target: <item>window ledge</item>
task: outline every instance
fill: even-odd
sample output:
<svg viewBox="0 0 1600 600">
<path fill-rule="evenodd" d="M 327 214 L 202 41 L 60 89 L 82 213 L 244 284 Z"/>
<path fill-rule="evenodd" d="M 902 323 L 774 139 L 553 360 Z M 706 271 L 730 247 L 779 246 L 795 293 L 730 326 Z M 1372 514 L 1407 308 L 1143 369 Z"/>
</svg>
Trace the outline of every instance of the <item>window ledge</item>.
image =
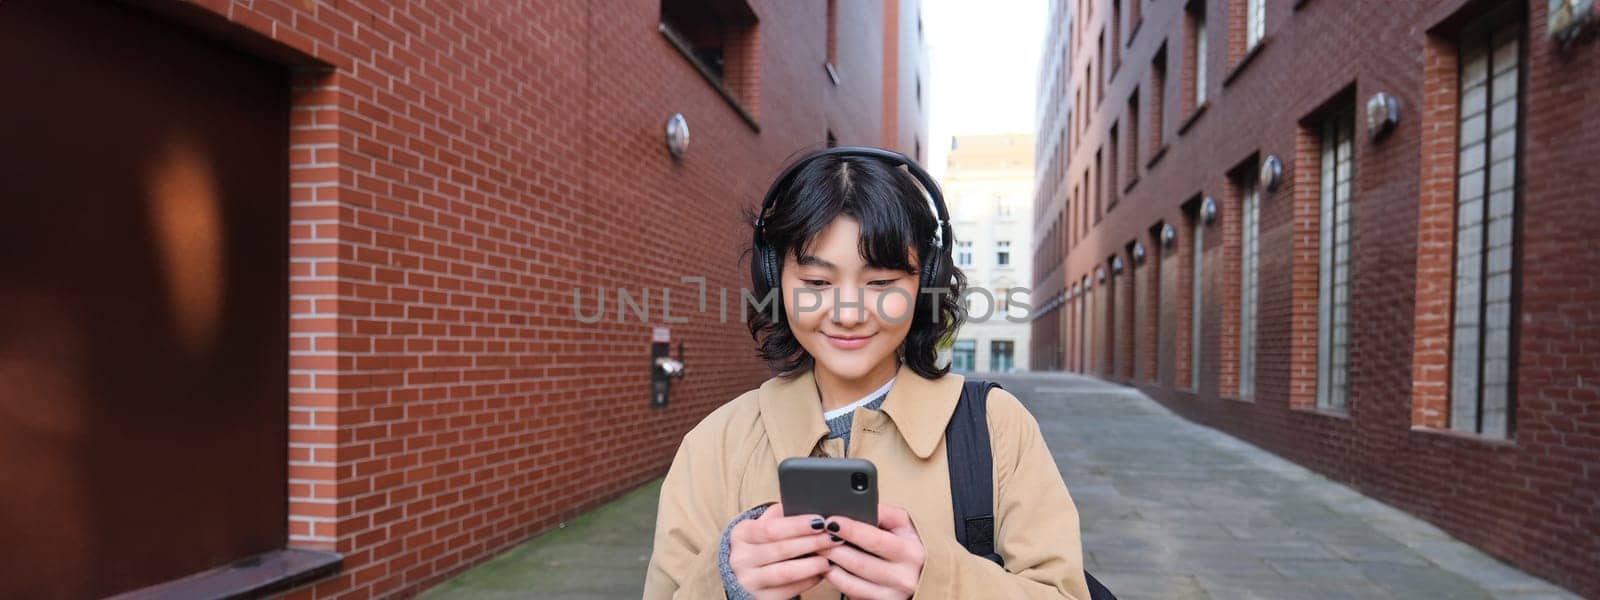
<svg viewBox="0 0 1600 600">
<path fill-rule="evenodd" d="M 1263 36 L 1256 44 L 1256 45 L 1245 53 L 1233 67 L 1224 79 L 1222 84 L 1224 88 L 1228 87 L 1235 78 L 1251 63 L 1260 55 L 1271 40 L 1271 36 Z"/>
<path fill-rule="evenodd" d="M 664 23 L 658 23 L 658 30 L 662 35 L 695 69 L 756 133 L 760 133 L 760 126 L 754 117 L 742 104 L 738 99 L 708 67 L 695 57 L 691 48 L 669 27 Z"/>
<path fill-rule="evenodd" d="M 1123 190 L 1123 195 L 1129 194 L 1136 186 L 1139 182 L 1139 178 L 1135 176 L 1126 184 Z"/>
<path fill-rule="evenodd" d="M 1351 417 L 1348 411 L 1342 411 L 1331 409 L 1326 409 L 1313 406 L 1308 407 L 1294 407 L 1293 410 L 1300 413 L 1319 416 L 1346 421 L 1350 421 Z"/>
<path fill-rule="evenodd" d="M 839 76 L 836 68 L 831 62 L 825 62 L 825 69 L 833 85 L 838 86 L 839 84 Z"/>
<path fill-rule="evenodd" d="M 1480 434 L 1449 429 L 1417 425 L 1410 427 L 1410 431 L 1428 436 L 1436 436 L 1442 438 L 1478 444 L 1486 447 L 1498 449 L 1515 449 L 1517 445 L 1514 439 L 1490 437 Z"/>
<path fill-rule="evenodd" d="M 1169 145 L 1164 143 L 1153 152 L 1151 157 L 1148 161 L 1146 167 L 1148 169 L 1153 169 L 1156 164 L 1166 155 Z"/>
<path fill-rule="evenodd" d="M 1244 404 L 1255 404 L 1255 399 L 1251 396 L 1229 395 L 1225 395 L 1221 397 L 1224 400 Z"/>
<path fill-rule="evenodd" d="M 1180 126 L 1178 130 L 1178 135 L 1183 135 L 1205 112 L 1210 102 L 1201 104 L 1193 109 L 1193 111 Z"/>
<path fill-rule="evenodd" d="M 213 598 L 220 599 L 259 598 L 337 573 L 342 564 L 342 556 L 332 552 L 290 548 L 270 551 L 183 578 L 147 587 L 116 596 L 113 600 L 154 600 L 160 598 Z"/>
</svg>

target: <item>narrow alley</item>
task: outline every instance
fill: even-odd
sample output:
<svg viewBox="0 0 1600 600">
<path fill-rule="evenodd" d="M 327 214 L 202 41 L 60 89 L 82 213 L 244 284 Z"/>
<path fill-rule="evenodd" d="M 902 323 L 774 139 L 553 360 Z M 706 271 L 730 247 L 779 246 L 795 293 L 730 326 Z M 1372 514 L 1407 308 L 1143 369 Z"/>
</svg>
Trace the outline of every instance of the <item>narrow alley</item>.
<svg viewBox="0 0 1600 600">
<path fill-rule="evenodd" d="M 1123 599 L 1245 599 L 1498 598 L 1525 600 L 1575 597 L 1459 542 L 1433 526 L 1229 436 L 1178 417 L 1137 391 L 1079 375 L 1029 372 L 995 378 L 1025 402 L 1039 422 L 1080 510 L 1087 568 Z M 423 597 L 434 599 L 590 598 L 638 598 L 653 529 L 656 485 L 650 485 L 441 585 Z M 635 574 L 619 575 L 615 565 L 636 565 Z"/>
</svg>

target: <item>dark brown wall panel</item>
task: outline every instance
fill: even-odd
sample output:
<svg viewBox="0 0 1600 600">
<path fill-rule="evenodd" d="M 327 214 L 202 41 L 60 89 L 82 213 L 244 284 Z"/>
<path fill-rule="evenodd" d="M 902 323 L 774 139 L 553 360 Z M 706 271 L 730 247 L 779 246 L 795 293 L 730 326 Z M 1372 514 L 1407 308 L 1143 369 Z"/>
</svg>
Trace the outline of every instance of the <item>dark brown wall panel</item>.
<svg viewBox="0 0 1600 600">
<path fill-rule="evenodd" d="M 232 52 L 125 7 L 108 3 L 11 0 L 0 5 L 0 150 L 0 420 L 0 535 L 6 548 L 0 598 L 86 598 L 121 592 L 185 575 L 283 545 L 286 537 L 287 324 L 287 79 L 282 69 Z"/>
</svg>

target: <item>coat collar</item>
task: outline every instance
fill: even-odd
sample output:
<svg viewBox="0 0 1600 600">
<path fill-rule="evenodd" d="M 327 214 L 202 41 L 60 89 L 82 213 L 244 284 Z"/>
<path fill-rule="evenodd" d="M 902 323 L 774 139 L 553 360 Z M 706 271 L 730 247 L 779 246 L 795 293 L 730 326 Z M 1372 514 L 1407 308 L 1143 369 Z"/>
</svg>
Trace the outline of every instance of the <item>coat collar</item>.
<svg viewBox="0 0 1600 600">
<path fill-rule="evenodd" d="M 958 400 L 964 380 L 963 376 L 951 373 L 937 379 L 926 379 L 902 363 L 881 409 L 891 419 L 913 452 L 921 459 L 928 459 L 937 448 Z M 780 460 L 784 458 L 808 456 L 829 430 L 823 420 L 820 399 L 817 394 L 813 371 L 808 370 L 791 378 L 773 377 L 760 386 L 758 394 L 762 423 Z"/>
</svg>

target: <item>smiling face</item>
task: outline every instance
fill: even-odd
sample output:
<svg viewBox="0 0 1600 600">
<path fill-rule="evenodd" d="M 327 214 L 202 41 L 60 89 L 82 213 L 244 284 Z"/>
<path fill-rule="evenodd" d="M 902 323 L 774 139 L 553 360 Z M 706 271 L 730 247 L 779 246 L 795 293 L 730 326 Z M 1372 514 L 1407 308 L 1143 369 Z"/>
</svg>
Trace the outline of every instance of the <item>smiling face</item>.
<svg viewBox="0 0 1600 600">
<path fill-rule="evenodd" d="M 784 308 L 795 339 L 816 361 L 816 367 L 843 381 L 853 381 L 870 376 L 877 378 L 898 368 L 897 351 L 911 328 L 919 282 L 915 273 L 868 265 L 860 252 L 860 224 L 849 216 L 840 216 L 825 227 L 797 257 L 786 252 L 781 281 Z M 914 252 L 908 247 L 909 260 L 915 265 Z"/>
</svg>

